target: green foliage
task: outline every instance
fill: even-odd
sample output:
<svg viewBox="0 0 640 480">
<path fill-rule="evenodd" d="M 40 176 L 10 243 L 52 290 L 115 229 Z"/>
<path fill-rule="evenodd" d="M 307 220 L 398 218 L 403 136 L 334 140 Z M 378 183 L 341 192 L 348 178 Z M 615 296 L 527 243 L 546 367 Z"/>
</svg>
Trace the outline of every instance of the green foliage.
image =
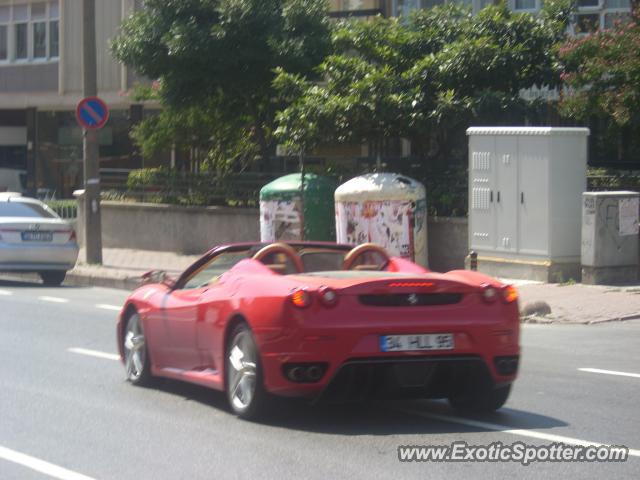
<svg viewBox="0 0 640 480">
<path fill-rule="evenodd" d="M 589 168 L 587 174 L 587 187 L 589 191 L 625 190 L 640 191 L 640 174 L 637 172 L 624 171 L 604 168 Z"/>
<path fill-rule="evenodd" d="M 611 29 L 600 31 L 567 41 L 558 51 L 564 67 L 562 78 L 569 89 L 564 96 L 561 103 L 561 112 L 568 117 L 584 120 L 594 117 L 602 117 L 610 119 L 619 127 L 633 125 L 640 126 L 640 118 L 637 114 L 640 110 L 640 25 L 638 21 L 638 9 L 636 14 L 628 21 L 618 23 Z"/>
<path fill-rule="evenodd" d="M 50 200 L 46 202 L 46 205 L 54 211 L 63 219 L 73 219 L 77 217 L 77 201 L 73 199 L 62 199 L 58 200 Z"/>
<path fill-rule="evenodd" d="M 138 90 L 137 95 L 147 98 L 155 95 L 170 111 L 169 115 L 181 118 L 175 121 L 165 116 L 139 128 L 134 138 L 147 153 L 163 145 L 162 134 L 155 133 L 156 128 L 169 135 L 172 143 L 180 139 L 183 130 L 196 126 L 193 120 L 211 117 L 202 127 L 209 127 L 225 145 L 212 146 L 217 157 L 232 148 L 233 143 L 242 143 L 241 152 L 251 150 L 246 142 L 253 142 L 263 158 L 267 158 L 274 148 L 273 137 L 275 112 L 279 106 L 272 84 L 275 68 L 282 67 L 289 72 L 310 75 L 312 70 L 326 56 L 329 46 L 329 27 L 326 3 L 322 0 L 145 0 L 145 8 L 123 22 L 121 34 L 112 43 L 112 52 L 117 59 L 146 77 L 159 80 L 152 89 Z M 198 132 L 195 136 L 205 143 L 207 138 Z M 232 134 L 231 129 L 243 130 Z"/>
<path fill-rule="evenodd" d="M 199 163 L 201 169 L 211 169 L 221 173 L 229 171 L 233 167 L 244 167 L 249 165 L 258 153 L 258 148 L 249 131 L 240 123 L 218 117 L 218 112 L 214 107 L 210 108 L 204 103 L 197 106 L 192 106 L 176 109 L 169 107 L 162 110 L 156 115 L 147 118 L 133 128 L 131 135 L 144 157 L 148 158 L 174 147 L 178 150 L 200 152 Z"/>
<path fill-rule="evenodd" d="M 468 8 L 453 4 L 422 10 L 406 19 L 377 18 L 369 22 L 354 20 L 339 23 L 332 37 L 333 51 L 315 71 L 323 81 L 319 84 L 298 73 L 280 69 L 273 85 L 289 105 L 277 115 L 277 136 L 294 151 L 310 150 L 324 143 L 369 142 L 379 153 L 390 138 L 403 137 L 436 149 L 441 158 L 446 158 L 454 147 L 453 133 L 483 119 L 502 118 L 503 122 L 539 108 L 535 102 L 527 102 L 520 97 L 520 90 L 535 86 L 558 84 L 557 59 L 551 47 L 564 35 L 570 7 L 568 0 L 552 0 L 541 17 L 511 12 L 505 4 L 487 7 L 474 17 Z"/>
<path fill-rule="evenodd" d="M 254 174 L 235 174 L 221 175 L 211 171 L 206 171 L 195 174 L 188 174 L 167 168 L 161 167 L 134 170 L 130 172 L 127 181 L 126 190 L 119 192 L 108 192 L 109 198 L 121 201 L 141 201 L 153 203 L 161 203 L 190 206 L 207 206 L 212 205 L 235 206 L 256 206 L 260 188 L 274 178 L 270 175 Z"/>
</svg>

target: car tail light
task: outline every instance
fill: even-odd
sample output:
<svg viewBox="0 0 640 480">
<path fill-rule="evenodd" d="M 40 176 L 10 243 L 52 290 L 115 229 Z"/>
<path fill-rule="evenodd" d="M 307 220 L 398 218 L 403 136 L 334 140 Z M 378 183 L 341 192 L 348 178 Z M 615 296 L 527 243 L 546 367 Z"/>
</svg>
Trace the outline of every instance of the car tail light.
<svg viewBox="0 0 640 480">
<path fill-rule="evenodd" d="M 295 306 L 299 308 L 306 308 L 310 306 L 312 302 L 312 298 L 309 292 L 304 289 L 299 288 L 293 291 L 289 296 L 291 303 Z"/>
<path fill-rule="evenodd" d="M 502 295 L 503 301 L 507 303 L 511 303 L 517 300 L 519 295 L 517 290 L 514 286 L 510 285 L 508 285 L 504 287 L 502 291 Z"/>
<path fill-rule="evenodd" d="M 336 292 L 332 288 L 328 287 L 321 287 L 319 290 L 319 296 L 322 303 L 324 305 L 327 307 L 334 307 L 338 302 L 338 296 Z"/>
<path fill-rule="evenodd" d="M 484 286 L 483 284 L 483 289 L 482 296 L 484 301 L 488 303 L 492 303 L 496 301 L 498 297 L 498 293 L 497 289 L 490 285 L 486 284 Z"/>
<path fill-rule="evenodd" d="M 77 240 L 77 238 L 76 231 L 72 229 L 70 233 L 69 239 L 68 242 L 76 242 Z"/>
</svg>

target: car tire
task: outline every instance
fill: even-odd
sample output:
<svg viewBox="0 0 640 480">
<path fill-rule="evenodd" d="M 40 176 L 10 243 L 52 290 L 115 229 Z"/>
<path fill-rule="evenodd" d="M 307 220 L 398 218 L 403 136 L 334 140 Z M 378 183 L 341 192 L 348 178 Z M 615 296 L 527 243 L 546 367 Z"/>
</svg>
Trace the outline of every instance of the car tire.
<svg viewBox="0 0 640 480">
<path fill-rule="evenodd" d="M 254 420 L 264 415 L 268 410 L 271 400 L 263 385 L 263 377 L 259 352 L 253 335 L 247 324 L 241 323 L 232 330 L 226 349 L 225 370 L 225 392 L 232 412 L 239 417 L 248 420 Z"/>
<path fill-rule="evenodd" d="M 144 332 L 142 320 L 137 312 L 130 313 L 126 321 L 122 340 L 126 375 L 127 380 L 134 385 L 142 386 L 151 385 L 153 378 L 151 371 L 151 363 Z"/>
<path fill-rule="evenodd" d="M 492 412 L 501 408 L 506 402 L 509 396 L 511 388 L 511 384 L 493 388 L 487 387 L 453 394 L 449 396 L 449 403 L 456 410 L 464 412 Z"/>
<path fill-rule="evenodd" d="M 60 286 L 63 282 L 66 276 L 66 271 L 62 270 L 56 270 L 54 271 L 45 271 L 39 272 L 39 276 L 40 276 L 42 280 L 44 285 L 49 286 Z"/>
</svg>

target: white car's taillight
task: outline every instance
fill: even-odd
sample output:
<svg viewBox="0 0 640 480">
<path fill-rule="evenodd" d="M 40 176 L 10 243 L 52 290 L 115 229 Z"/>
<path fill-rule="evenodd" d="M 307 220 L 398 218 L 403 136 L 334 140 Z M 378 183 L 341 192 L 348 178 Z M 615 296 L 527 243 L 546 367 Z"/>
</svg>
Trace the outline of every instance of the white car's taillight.
<svg viewBox="0 0 640 480">
<path fill-rule="evenodd" d="M 68 242 L 77 242 L 77 236 L 75 230 L 72 229 L 70 233 L 69 239 Z"/>
</svg>

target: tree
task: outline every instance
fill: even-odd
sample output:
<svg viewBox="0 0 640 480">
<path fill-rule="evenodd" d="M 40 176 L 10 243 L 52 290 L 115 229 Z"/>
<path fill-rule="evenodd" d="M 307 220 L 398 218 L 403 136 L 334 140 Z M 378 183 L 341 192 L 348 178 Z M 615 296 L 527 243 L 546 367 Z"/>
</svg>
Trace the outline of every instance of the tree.
<svg viewBox="0 0 640 480">
<path fill-rule="evenodd" d="M 407 137 L 415 144 L 423 143 L 430 147 L 434 156 L 447 160 L 452 146 L 451 131 L 460 132 L 473 120 L 508 121 L 512 112 L 526 113 L 532 106 L 521 97 L 520 92 L 533 86 L 555 86 L 560 80 L 552 47 L 565 33 L 570 10 L 568 0 L 545 1 L 545 9 L 539 17 L 511 12 L 505 4 L 487 7 L 474 16 L 468 8 L 450 4 L 417 12 L 407 19 L 376 19 L 372 22 L 350 21 L 340 24 L 332 37 L 333 53 L 315 70 L 324 82 L 318 84 L 300 74 L 281 70 L 274 84 L 290 104 L 278 116 L 278 135 L 293 149 L 309 149 L 325 142 L 367 142 L 378 145 L 377 152 L 383 150 L 383 144 L 392 137 Z"/>
<path fill-rule="evenodd" d="M 326 3 L 321 0 L 145 0 L 144 8 L 123 22 L 121 34 L 112 43 L 112 52 L 117 59 L 147 77 L 158 81 L 158 96 L 171 115 L 181 112 L 191 118 L 195 115 L 212 117 L 219 128 L 226 125 L 240 128 L 243 138 L 256 144 L 262 158 L 268 158 L 274 147 L 273 136 L 275 113 L 279 106 L 272 84 L 275 68 L 280 67 L 294 73 L 312 76 L 312 69 L 326 56 L 329 46 L 329 27 Z M 154 133 L 150 125 L 138 129 L 138 140 L 143 143 Z M 165 120 L 164 127 L 171 127 L 171 122 Z"/>
<path fill-rule="evenodd" d="M 625 127 L 634 122 L 639 124 L 640 98 L 640 26 L 639 21 L 640 9 L 636 9 L 634 15 L 627 21 L 620 21 L 612 29 L 600 30 L 582 37 L 569 40 L 560 47 L 559 52 L 564 68 L 562 79 L 569 89 L 564 92 L 561 103 L 561 111 L 567 116 L 585 121 L 591 117 L 604 117 L 610 119 L 619 127 Z"/>
</svg>

